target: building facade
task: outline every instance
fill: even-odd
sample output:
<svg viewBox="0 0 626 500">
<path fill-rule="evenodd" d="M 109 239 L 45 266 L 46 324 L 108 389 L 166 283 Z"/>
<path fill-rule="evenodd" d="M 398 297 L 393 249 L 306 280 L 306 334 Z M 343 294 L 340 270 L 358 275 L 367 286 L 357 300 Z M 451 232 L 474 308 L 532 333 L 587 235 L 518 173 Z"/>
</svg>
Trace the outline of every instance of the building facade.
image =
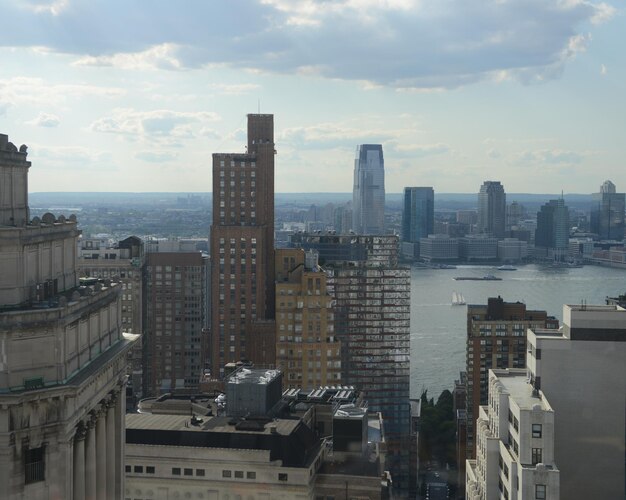
<svg viewBox="0 0 626 500">
<path fill-rule="evenodd" d="M 417 243 L 419 244 L 420 238 L 425 238 L 434 233 L 434 191 L 432 187 L 404 187 L 404 200 L 402 216 L 402 242 Z"/>
<path fill-rule="evenodd" d="M 144 367 L 144 393 L 151 396 L 169 392 L 192 391 L 198 389 L 203 369 L 203 361 L 207 347 L 206 337 L 207 321 L 208 267 L 208 256 L 199 252 L 159 252 L 147 254 L 146 265 L 146 335 L 144 339 L 145 360 Z"/>
<path fill-rule="evenodd" d="M 211 229 L 211 371 L 214 378 L 223 376 L 225 363 L 247 359 L 258 365 L 273 366 L 275 361 L 274 206 L 274 142 L 273 115 L 249 114 L 248 119 L 248 144 L 246 153 L 217 153 L 213 155 L 213 221 Z"/>
<path fill-rule="evenodd" d="M 546 254 L 540 256 L 544 256 L 558 260 L 562 260 L 567 256 L 569 243 L 569 211 L 562 198 L 555 200 L 551 200 L 547 203 L 543 205 L 537 215 L 537 227 L 535 233 L 535 247 L 538 249 L 544 249 Z"/>
<path fill-rule="evenodd" d="M 483 500 L 501 498 L 512 500 L 537 499 L 558 500 L 560 496 L 559 471 L 555 462 L 555 413 L 545 395 L 528 384 L 526 369 L 514 369 L 500 370 L 489 370 L 489 405 L 481 406 L 476 426 L 477 432 L 477 451 L 476 460 L 468 460 L 466 468 L 466 500 Z"/>
<path fill-rule="evenodd" d="M 526 364 L 526 330 L 531 327 L 558 328 L 558 320 L 547 315 L 546 311 L 528 310 L 525 304 L 520 302 L 510 303 L 505 301 L 500 297 L 488 299 L 487 305 L 467 305 L 467 341 L 466 360 L 467 384 L 466 397 L 467 441 L 466 448 L 467 458 L 474 458 L 475 446 L 475 423 L 480 405 L 488 404 L 488 371 L 493 368 L 524 368 Z"/>
<path fill-rule="evenodd" d="M 602 185 L 598 194 L 594 195 L 594 200 L 596 205 L 592 210 L 590 216 L 590 228 L 593 233 L 597 234 L 600 240 L 605 240 L 624 241 L 624 236 L 625 224 L 624 224 L 626 197 L 625 193 L 617 193 L 615 184 L 608 180 Z"/>
<path fill-rule="evenodd" d="M 385 186 L 384 181 L 384 162 L 382 145 L 376 144 L 364 144 L 357 147 L 357 156 L 355 160 L 354 175 L 352 213 L 353 231 L 358 234 L 370 234 L 379 235 L 384 233 Z"/>
<path fill-rule="evenodd" d="M 455 261 L 459 259 L 459 238 L 450 238 L 449 236 L 441 234 L 437 234 L 435 235 L 430 235 L 426 238 L 420 238 L 420 258 L 430 262 L 436 262 Z"/>
<path fill-rule="evenodd" d="M 124 481 L 123 469 L 126 357 L 136 336 L 122 333 L 120 286 L 109 281 L 91 286 L 79 286 L 76 259 L 78 231 L 75 217 L 66 218 L 47 213 L 41 217 L 30 218 L 28 203 L 28 175 L 27 146 L 18 148 L 0 133 L 0 300 L 0 486 L 0 497 L 9 499 L 32 498 L 104 499 L 122 497 Z"/>
<path fill-rule="evenodd" d="M 503 185 L 498 181 L 485 181 L 481 187 L 478 196 L 478 205 L 477 232 L 480 234 L 487 234 L 499 239 L 504 238 L 505 234 L 506 208 L 506 196 Z"/>
<path fill-rule="evenodd" d="M 283 374 L 283 384 L 285 388 L 310 389 L 321 386 L 333 386 L 341 384 L 341 352 L 339 340 L 334 329 L 333 297 L 329 293 L 327 283 L 327 273 L 317 264 L 317 253 L 310 251 L 306 253 L 301 249 L 276 249 L 276 364 Z"/>
<path fill-rule="evenodd" d="M 459 238 L 459 258 L 468 262 L 495 261 L 497 257 L 498 240 L 495 238 L 489 237 L 482 235 L 473 235 Z"/>
<path fill-rule="evenodd" d="M 528 333 L 528 376 L 534 388 L 545 394 L 555 412 L 555 459 L 560 471 L 561 497 L 574 500 L 594 498 L 624 498 L 626 494 L 626 464 L 624 460 L 626 449 L 626 310 L 616 305 L 565 305 L 563 309 L 563 327 L 558 330 L 531 329 Z"/>
</svg>

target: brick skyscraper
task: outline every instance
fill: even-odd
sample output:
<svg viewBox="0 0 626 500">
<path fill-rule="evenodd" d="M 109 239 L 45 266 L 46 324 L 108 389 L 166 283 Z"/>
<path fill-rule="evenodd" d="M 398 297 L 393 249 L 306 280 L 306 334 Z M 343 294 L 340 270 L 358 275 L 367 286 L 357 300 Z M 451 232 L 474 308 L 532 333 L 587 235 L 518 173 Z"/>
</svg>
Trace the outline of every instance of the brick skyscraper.
<svg viewBox="0 0 626 500">
<path fill-rule="evenodd" d="M 274 242 L 274 156 L 273 115 L 251 113 L 248 117 L 248 144 L 246 153 L 217 153 L 213 155 L 213 220 L 211 234 L 211 372 L 214 377 L 222 377 L 225 363 L 248 359 L 257 365 L 268 366 L 275 364 L 275 327 Z"/>
</svg>

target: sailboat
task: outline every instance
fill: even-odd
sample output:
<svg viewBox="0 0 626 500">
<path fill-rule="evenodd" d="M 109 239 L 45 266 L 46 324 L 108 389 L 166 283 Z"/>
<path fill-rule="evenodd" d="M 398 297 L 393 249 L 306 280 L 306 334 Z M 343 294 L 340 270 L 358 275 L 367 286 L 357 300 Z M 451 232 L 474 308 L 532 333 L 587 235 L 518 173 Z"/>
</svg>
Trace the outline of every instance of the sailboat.
<svg viewBox="0 0 626 500">
<path fill-rule="evenodd" d="M 462 294 L 455 291 L 453 291 L 452 298 L 452 305 L 465 305 L 466 301 L 463 295 Z"/>
</svg>

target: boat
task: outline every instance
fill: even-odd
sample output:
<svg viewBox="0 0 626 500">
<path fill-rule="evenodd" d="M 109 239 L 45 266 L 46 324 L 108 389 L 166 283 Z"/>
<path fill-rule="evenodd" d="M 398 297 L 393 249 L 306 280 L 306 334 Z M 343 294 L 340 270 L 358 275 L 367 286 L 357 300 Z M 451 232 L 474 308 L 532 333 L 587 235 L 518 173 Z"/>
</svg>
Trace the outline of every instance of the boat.
<svg viewBox="0 0 626 500">
<path fill-rule="evenodd" d="M 460 305 L 465 305 L 466 301 L 463 295 L 462 294 L 455 291 L 453 291 L 452 298 L 452 304 L 453 306 Z"/>
<path fill-rule="evenodd" d="M 506 264 L 508 265 L 504 265 L 497 267 L 498 270 L 503 271 L 516 271 L 517 269 L 516 267 Z"/>
<path fill-rule="evenodd" d="M 466 281 L 464 280 L 473 281 L 502 281 L 502 278 L 500 278 L 490 274 L 489 274 L 482 277 L 455 277 L 452 279 L 459 281 Z"/>
</svg>

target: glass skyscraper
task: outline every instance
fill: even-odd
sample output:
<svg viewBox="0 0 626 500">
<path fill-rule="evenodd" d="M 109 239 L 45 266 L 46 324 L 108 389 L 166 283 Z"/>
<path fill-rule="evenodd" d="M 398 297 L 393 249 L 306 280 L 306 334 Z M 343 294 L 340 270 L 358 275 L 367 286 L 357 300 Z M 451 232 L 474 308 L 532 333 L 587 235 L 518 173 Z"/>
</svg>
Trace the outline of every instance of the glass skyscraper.
<svg viewBox="0 0 626 500">
<path fill-rule="evenodd" d="M 358 234 L 384 234 L 384 216 L 385 198 L 384 175 L 384 162 L 382 144 L 364 144 L 357 147 L 357 156 L 355 160 L 353 194 L 353 230 Z"/>
<path fill-rule="evenodd" d="M 487 234 L 500 239 L 504 239 L 505 229 L 506 205 L 506 197 L 504 188 L 499 181 L 485 181 L 481 187 L 478 196 L 478 232 L 482 234 Z"/>
<path fill-rule="evenodd" d="M 419 243 L 420 238 L 428 237 L 429 234 L 434 234 L 434 191 L 432 187 L 404 187 L 404 199 L 402 219 L 402 242 Z"/>
</svg>

